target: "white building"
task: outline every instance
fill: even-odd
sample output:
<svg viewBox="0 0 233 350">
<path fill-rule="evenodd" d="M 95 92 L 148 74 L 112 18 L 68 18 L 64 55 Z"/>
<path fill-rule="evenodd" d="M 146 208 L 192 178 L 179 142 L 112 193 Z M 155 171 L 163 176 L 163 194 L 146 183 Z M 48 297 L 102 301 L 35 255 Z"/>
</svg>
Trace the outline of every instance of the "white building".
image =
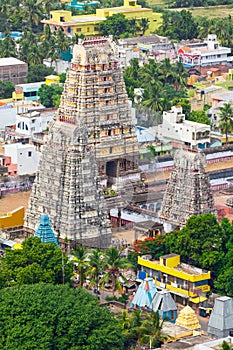
<svg viewBox="0 0 233 350">
<path fill-rule="evenodd" d="M 18 175 L 22 175 L 35 174 L 37 170 L 39 162 L 40 154 L 41 153 L 37 152 L 35 146 L 28 144 L 25 145 L 20 143 L 15 143 L 11 144 L 7 144 L 3 145 L 4 149 L 5 156 L 10 156 L 12 161 L 12 163 L 17 164 L 18 171 Z"/>
<path fill-rule="evenodd" d="M 32 111 L 34 112 L 30 112 L 23 114 L 17 115 L 16 118 L 16 133 L 26 136 L 32 137 L 35 133 L 40 133 L 46 130 L 48 126 L 49 122 L 50 122 L 54 115 L 54 112 L 48 113 L 43 113 L 36 111 Z"/>
<path fill-rule="evenodd" d="M 184 46 L 180 47 L 178 51 L 178 56 L 179 60 L 186 66 L 190 67 L 199 66 L 204 66 L 220 64 L 224 65 L 231 64 L 233 60 L 233 56 L 231 54 L 231 48 L 224 47 L 220 46 L 217 40 L 217 36 L 214 34 L 209 34 L 206 41 L 199 43 L 189 43 Z"/>
<path fill-rule="evenodd" d="M 162 140 L 166 139 L 178 144 L 186 145 L 187 147 L 194 148 L 207 148 L 210 144 L 210 126 L 205 124 L 185 120 L 185 116 L 183 113 L 181 106 L 173 106 L 171 110 L 163 112 L 163 123 L 158 126 L 158 139 Z"/>
</svg>

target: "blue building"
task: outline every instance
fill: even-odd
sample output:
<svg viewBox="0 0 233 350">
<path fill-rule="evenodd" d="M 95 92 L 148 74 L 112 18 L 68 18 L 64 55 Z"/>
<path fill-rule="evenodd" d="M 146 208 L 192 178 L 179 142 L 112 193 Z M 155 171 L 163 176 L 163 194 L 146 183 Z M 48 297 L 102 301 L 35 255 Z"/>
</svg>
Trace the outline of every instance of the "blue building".
<svg viewBox="0 0 233 350">
<path fill-rule="evenodd" d="M 49 216 L 46 214 L 42 214 L 40 217 L 40 222 L 35 232 L 34 237 L 39 237 L 41 240 L 41 242 L 48 243 L 54 243 L 58 246 L 59 246 L 58 242 L 54 234 L 54 232 L 52 228 L 50 223 Z"/>
<path fill-rule="evenodd" d="M 66 8 L 70 9 L 71 8 L 76 9 L 74 10 L 84 11 L 87 6 L 95 9 L 100 3 L 99 1 L 90 1 L 78 2 L 77 0 L 73 0 L 67 4 L 66 7 Z"/>
</svg>

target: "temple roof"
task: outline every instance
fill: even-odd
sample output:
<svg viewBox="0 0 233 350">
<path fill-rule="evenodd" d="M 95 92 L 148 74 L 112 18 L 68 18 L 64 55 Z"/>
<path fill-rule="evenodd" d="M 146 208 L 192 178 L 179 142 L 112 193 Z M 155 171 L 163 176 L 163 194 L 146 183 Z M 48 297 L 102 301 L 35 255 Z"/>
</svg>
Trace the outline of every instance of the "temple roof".
<svg viewBox="0 0 233 350">
<path fill-rule="evenodd" d="M 153 278 L 145 278 L 141 284 L 138 288 L 136 293 L 131 303 L 132 306 L 143 307 L 148 306 L 146 307 L 151 308 L 151 305 L 153 298 L 157 291 L 156 287 L 154 283 Z"/>
<path fill-rule="evenodd" d="M 233 328 L 233 299 L 229 297 L 225 296 L 221 296 L 223 297 L 216 298 L 215 301 L 214 307 L 209 320 L 208 327 L 217 328 L 215 329 L 224 330 L 228 330 Z"/>
<path fill-rule="evenodd" d="M 39 225 L 36 230 L 34 235 L 35 237 L 39 237 L 41 240 L 41 242 L 48 243 L 54 243 L 58 246 L 59 246 L 58 242 L 55 236 L 52 228 L 50 224 L 49 216 L 46 214 L 42 214 L 40 217 L 40 221 Z"/>
<path fill-rule="evenodd" d="M 180 312 L 176 321 L 176 325 L 184 327 L 188 329 L 193 330 L 200 328 L 200 325 L 197 316 L 194 311 L 191 307 L 187 305 L 187 306 L 183 308 Z"/>
<path fill-rule="evenodd" d="M 169 291 L 164 290 L 166 291 L 158 291 L 154 298 L 153 297 L 152 306 L 153 311 L 157 311 L 160 310 L 164 312 L 177 310 L 177 306 Z"/>
</svg>

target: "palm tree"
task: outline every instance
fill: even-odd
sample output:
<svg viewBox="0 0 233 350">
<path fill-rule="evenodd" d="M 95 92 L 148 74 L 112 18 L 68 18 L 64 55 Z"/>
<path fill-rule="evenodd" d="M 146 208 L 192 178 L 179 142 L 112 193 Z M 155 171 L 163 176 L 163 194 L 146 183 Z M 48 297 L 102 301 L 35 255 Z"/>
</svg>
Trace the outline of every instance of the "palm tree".
<svg viewBox="0 0 233 350">
<path fill-rule="evenodd" d="M 122 287 L 119 278 L 121 276 L 120 269 L 123 268 L 129 267 L 130 265 L 129 261 L 125 258 L 121 258 L 121 250 L 118 250 L 114 247 L 112 247 L 107 249 L 105 254 L 106 260 L 106 270 L 103 276 L 100 281 L 100 283 L 102 286 L 106 283 L 112 282 L 112 288 L 113 296 L 116 290 L 120 292 L 122 291 Z"/>
<path fill-rule="evenodd" d="M 163 341 L 169 338 L 169 336 L 165 334 L 162 333 L 162 331 L 165 320 L 160 320 L 159 312 L 153 312 L 153 311 L 148 314 L 147 315 L 146 319 L 142 322 L 142 324 L 139 328 L 139 343 L 141 344 L 145 344 L 149 345 L 149 344 L 154 347 L 159 347 Z"/>
<path fill-rule="evenodd" d="M 63 31 L 60 28 L 56 33 L 55 37 L 56 45 L 57 50 L 60 55 L 62 51 L 63 52 L 67 51 L 70 47 L 71 43 L 71 39 L 65 35 Z"/>
<path fill-rule="evenodd" d="M 75 251 L 72 251 L 72 255 L 74 255 L 74 259 L 72 260 L 76 263 L 76 267 L 79 275 L 80 285 L 83 286 L 85 279 L 90 268 L 90 265 L 88 259 L 87 253 L 83 247 L 78 245 Z"/>
<path fill-rule="evenodd" d="M 221 349 L 224 350 L 233 350 L 233 347 L 225 341 L 223 341 L 223 343 L 221 345 Z"/>
<path fill-rule="evenodd" d="M 228 141 L 228 134 L 232 132 L 233 128 L 233 107 L 231 104 L 227 103 L 226 103 L 222 106 L 224 107 L 220 107 L 220 116 L 219 114 L 220 119 L 219 123 L 218 128 L 222 133 L 225 133 L 226 143 L 227 145 Z"/>
<path fill-rule="evenodd" d="M 91 276 L 90 286 L 94 286 L 98 288 L 96 289 L 99 290 L 100 279 L 100 275 L 102 274 L 105 269 L 106 265 L 106 261 L 105 256 L 103 252 L 99 250 L 92 250 L 88 256 L 89 262 L 91 268 L 89 272 Z"/>
<path fill-rule="evenodd" d="M 146 31 L 149 27 L 149 19 L 145 18 L 141 18 L 139 24 L 139 25 L 141 28 L 142 32 L 142 36 L 144 35 Z"/>
<path fill-rule="evenodd" d="M 7 34 L 5 34 L 5 38 L 0 42 L 0 57 L 16 57 L 17 55 L 16 50 L 16 46 L 14 40 L 11 38 L 9 33 Z"/>
<path fill-rule="evenodd" d="M 177 61 L 174 66 L 173 69 L 173 82 L 176 92 L 180 87 L 185 87 L 187 84 L 187 79 L 188 75 L 186 71 L 182 62 Z"/>
<path fill-rule="evenodd" d="M 32 28 L 34 24 L 37 27 L 43 17 L 43 1 L 41 0 L 36 1 L 34 0 L 25 0 L 23 1 L 22 2 L 22 12 L 24 15 L 25 20 L 29 26 L 30 27 Z"/>
</svg>

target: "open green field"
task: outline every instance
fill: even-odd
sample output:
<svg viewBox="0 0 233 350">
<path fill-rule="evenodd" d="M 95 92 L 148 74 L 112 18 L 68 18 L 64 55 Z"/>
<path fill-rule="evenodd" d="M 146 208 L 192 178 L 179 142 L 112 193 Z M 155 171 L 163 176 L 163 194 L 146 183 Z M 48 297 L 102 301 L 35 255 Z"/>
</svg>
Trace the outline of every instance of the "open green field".
<svg viewBox="0 0 233 350">
<path fill-rule="evenodd" d="M 228 17 L 230 14 L 232 17 L 233 13 L 233 7 L 231 6 L 224 6 L 220 7 L 216 7 L 200 8 L 195 8 L 189 11 L 193 12 L 192 13 L 192 15 L 196 17 L 199 16 L 210 18 L 219 18 Z"/>
<path fill-rule="evenodd" d="M 183 9 L 188 10 L 192 12 L 193 16 L 198 17 L 198 16 L 210 18 L 221 18 L 226 17 L 230 15 L 233 16 L 233 5 L 214 6 L 208 7 L 187 8 L 168 8 L 168 2 L 163 0 L 147 0 L 149 6 L 156 6 L 173 11 L 180 11 Z"/>
</svg>

